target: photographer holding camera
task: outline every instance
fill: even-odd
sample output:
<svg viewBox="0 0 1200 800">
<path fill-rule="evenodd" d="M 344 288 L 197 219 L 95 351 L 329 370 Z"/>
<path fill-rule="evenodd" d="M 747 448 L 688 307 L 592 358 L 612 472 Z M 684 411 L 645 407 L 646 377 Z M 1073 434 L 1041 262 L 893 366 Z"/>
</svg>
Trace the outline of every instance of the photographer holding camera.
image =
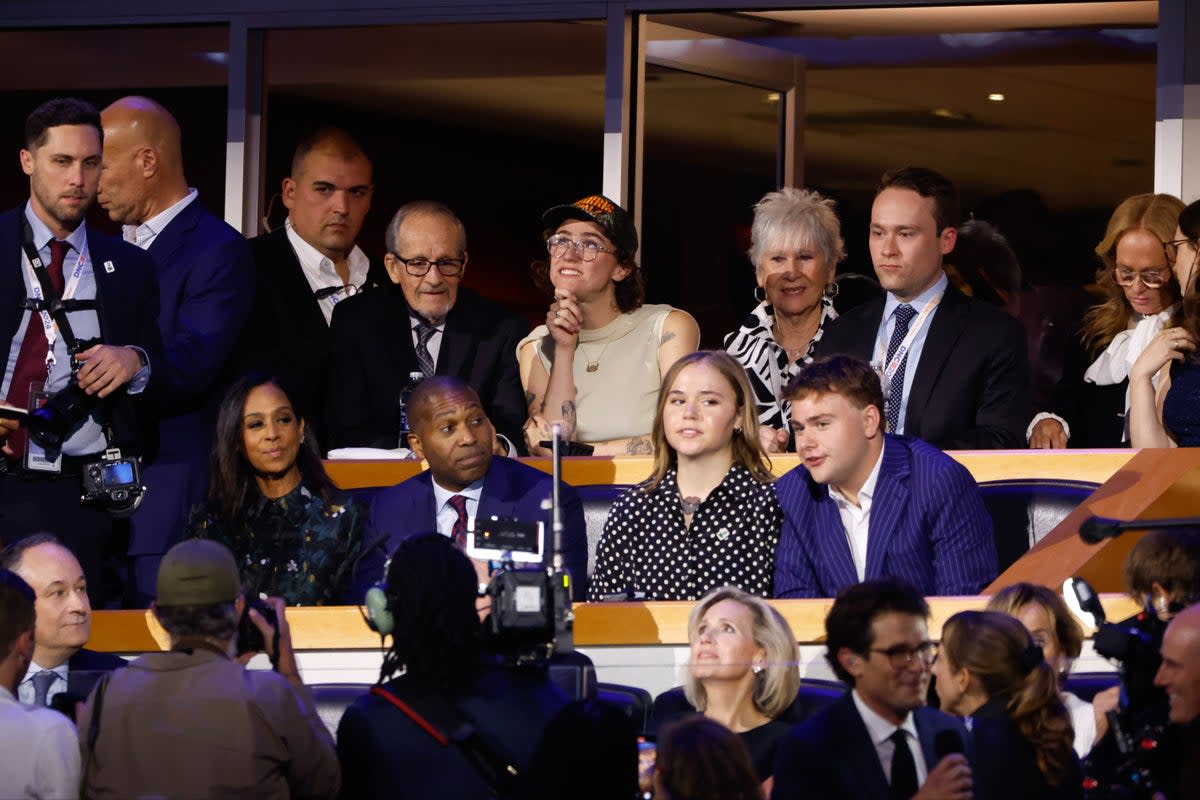
<svg viewBox="0 0 1200 800">
<path fill-rule="evenodd" d="M 132 509 L 142 490 L 133 456 L 141 440 L 133 397 L 144 391 L 161 345 L 157 327 L 158 289 L 150 258 L 136 247 L 87 229 L 84 218 L 97 193 L 103 141 L 99 112 L 89 104 L 75 99 L 52 99 L 33 111 L 27 120 L 20 162 L 31 183 L 28 203 L 0 216 L 0 344 L 7 365 L 0 379 L 0 397 L 9 408 L 0 416 L 0 527 L 6 544 L 45 529 L 57 530 L 85 568 L 92 606 L 102 608 L 120 589 L 105 567 L 111 557 L 124 559 L 126 546 L 114 536 L 112 517 Z"/>
<path fill-rule="evenodd" d="M 79 719 L 86 797 L 194 797 L 331 798 L 337 793 L 340 775 L 333 742 L 299 675 L 281 598 L 270 598 L 272 614 L 251 610 L 249 616 L 275 662 L 277 672 L 244 669 L 252 653 L 234 653 L 247 600 L 242 594 L 237 566 L 228 548 L 210 540 L 188 539 L 172 547 L 163 558 L 157 578 L 157 598 L 153 611 L 172 641 L 170 652 L 145 654 L 96 685 Z"/>
</svg>

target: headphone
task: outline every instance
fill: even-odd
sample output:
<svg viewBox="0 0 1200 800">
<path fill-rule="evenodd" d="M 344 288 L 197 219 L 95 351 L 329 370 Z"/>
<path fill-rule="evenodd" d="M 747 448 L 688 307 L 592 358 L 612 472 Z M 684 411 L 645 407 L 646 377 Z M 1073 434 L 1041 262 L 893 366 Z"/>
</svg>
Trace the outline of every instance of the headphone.
<svg viewBox="0 0 1200 800">
<path fill-rule="evenodd" d="M 391 609 L 391 601 L 386 580 L 386 576 L 390 568 L 391 556 L 385 562 L 383 573 L 385 579 L 373 585 L 366 591 L 363 601 L 363 605 L 366 610 L 363 614 L 364 620 L 369 628 L 384 637 L 394 632 L 395 626 L 395 619 Z"/>
</svg>

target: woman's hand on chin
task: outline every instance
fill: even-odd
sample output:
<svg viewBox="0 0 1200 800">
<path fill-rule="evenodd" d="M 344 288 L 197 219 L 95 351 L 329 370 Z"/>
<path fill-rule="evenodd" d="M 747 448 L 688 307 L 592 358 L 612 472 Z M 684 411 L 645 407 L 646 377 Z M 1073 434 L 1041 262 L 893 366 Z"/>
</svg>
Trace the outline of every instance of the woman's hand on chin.
<svg viewBox="0 0 1200 800">
<path fill-rule="evenodd" d="M 560 289 L 555 291 L 555 299 L 550 305 L 546 319 L 546 324 L 557 347 L 575 348 L 578 340 L 578 335 L 582 326 L 582 312 L 573 293 Z"/>
</svg>

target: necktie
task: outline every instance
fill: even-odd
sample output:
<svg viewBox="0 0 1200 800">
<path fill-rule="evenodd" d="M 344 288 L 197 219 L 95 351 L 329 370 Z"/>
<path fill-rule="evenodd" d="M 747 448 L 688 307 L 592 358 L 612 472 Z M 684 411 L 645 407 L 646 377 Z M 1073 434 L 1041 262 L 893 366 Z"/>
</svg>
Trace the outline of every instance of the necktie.
<svg viewBox="0 0 1200 800">
<path fill-rule="evenodd" d="M 466 538 L 468 520 L 466 507 L 467 499 L 464 495 L 453 495 L 448 499 L 448 503 L 457 512 L 457 518 L 453 525 L 451 533 L 451 539 L 454 545 L 461 549 L 465 549 L 467 543 Z"/>
<path fill-rule="evenodd" d="M 419 367 L 426 377 L 433 376 L 435 369 L 435 364 L 428 347 L 429 340 L 438 332 L 436 328 L 422 320 L 418 320 L 416 325 L 417 333 L 417 343 L 415 351 Z"/>
<path fill-rule="evenodd" d="M 28 409 L 31 383 L 46 380 L 46 359 L 48 348 L 40 315 L 31 311 L 6 398 L 7 404 Z M 56 294 L 61 297 L 64 286 L 63 266 L 70 244 L 64 241 L 50 240 L 51 260 L 47 267 L 48 276 Z M 8 436 L 8 442 L 17 460 L 23 455 L 26 445 L 26 430 L 21 428 Z"/>
<path fill-rule="evenodd" d="M 887 394 L 886 403 L 887 431 L 893 433 L 897 432 L 899 415 L 903 397 L 904 376 L 907 362 L 906 352 L 886 388 Z M 901 304 L 894 311 L 894 329 L 888 345 L 885 367 L 890 363 L 908 331 L 910 323 L 916 314 L 911 305 Z"/>
<path fill-rule="evenodd" d="M 40 706 L 47 706 L 48 702 L 48 693 L 50 688 L 58 678 L 57 673 L 48 670 L 44 670 L 35 674 L 32 678 L 35 693 L 34 704 Z"/>
<path fill-rule="evenodd" d="M 918 788 L 915 764 L 906 733 L 901 729 L 897 729 L 890 737 L 895 746 L 892 762 L 891 773 L 891 786 L 890 797 L 894 800 L 907 800 L 917 793 Z"/>
</svg>

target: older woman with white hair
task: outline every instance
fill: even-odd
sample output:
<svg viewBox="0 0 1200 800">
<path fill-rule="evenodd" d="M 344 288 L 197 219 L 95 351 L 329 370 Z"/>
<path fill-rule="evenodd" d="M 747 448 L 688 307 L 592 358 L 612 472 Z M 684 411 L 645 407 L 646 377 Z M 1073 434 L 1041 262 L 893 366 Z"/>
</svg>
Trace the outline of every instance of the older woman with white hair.
<svg viewBox="0 0 1200 800">
<path fill-rule="evenodd" d="M 764 599 L 727 585 L 710 591 L 691 611 L 688 626 L 691 660 L 683 686 L 688 708 L 669 708 L 663 697 L 655 704 L 655 723 L 661 725 L 681 713 L 697 711 L 736 732 L 749 752 L 761 782 L 770 780 L 777 742 L 793 728 L 793 723 L 780 719 L 796 699 L 801 684 L 798 667 L 799 652 L 795 637 L 786 620 Z"/>
<path fill-rule="evenodd" d="M 833 201 L 816 192 L 788 187 L 765 195 L 756 205 L 748 256 L 755 268 L 757 305 L 738 330 L 725 335 L 724 347 L 744 366 L 750 378 L 758 410 L 760 439 L 766 452 L 783 452 L 789 440 L 788 423 L 791 408 L 781 391 L 800 368 L 811 361 L 827 320 L 837 317 L 832 300 L 837 295 L 836 266 L 846 256 Z"/>
</svg>

